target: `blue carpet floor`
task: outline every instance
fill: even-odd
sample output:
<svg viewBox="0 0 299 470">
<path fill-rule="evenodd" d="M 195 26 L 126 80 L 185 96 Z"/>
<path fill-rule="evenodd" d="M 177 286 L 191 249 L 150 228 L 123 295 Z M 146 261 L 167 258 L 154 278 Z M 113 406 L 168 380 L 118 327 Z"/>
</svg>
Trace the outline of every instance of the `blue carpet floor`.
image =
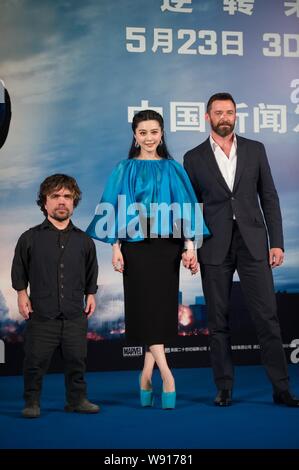
<svg viewBox="0 0 299 470">
<path fill-rule="evenodd" d="M 161 384 L 157 372 L 155 372 L 154 383 L 156 394 L 155 406 L 151 409 L 143 409 L 139 406 L 138 385 L 138 371 L 130 371 L 87 373 L 87 379 L 90 399 L 101 405 L 101 412 L 96 415 L 82 415 L 64 412 L 64 382 L 62 374 L 49 374 L 45 377 L 42 398 L 42 414 L 39 419 L 27 420 L 21 417 L 23 377 L 0 377 L 0 449 L 61 449 L 65 448 L 78 449 L 255 449 L 299 449 L 299 410 L 273 404 L 270 385 L 261 366 L 244 366 L 236 368 L 236 376 L 233 407 L 221 408 L 213 406 L 215 390 L 210 369 L 174 369 L 177 389 L 177 408 L 173 410 L 161 410 L 160 395 Z M 293 365 L 289 368 L 293 393 L 299 395 L 299 366 Z"/>
</svg>

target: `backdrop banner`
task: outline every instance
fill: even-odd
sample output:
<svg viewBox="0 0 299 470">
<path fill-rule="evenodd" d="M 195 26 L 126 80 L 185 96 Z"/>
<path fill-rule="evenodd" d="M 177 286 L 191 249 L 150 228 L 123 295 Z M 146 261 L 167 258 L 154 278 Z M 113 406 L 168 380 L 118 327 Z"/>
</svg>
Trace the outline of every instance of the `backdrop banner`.
<svg viewBox="0 0 299 470">
<path fill-rule="evenodd" d="M 37 191 L 42 180 L 50 174 L 65 173 L 75 177 L 84 195 L 71 220 L 83 230 L 89 225 L 108 177 L 117 163 L 127 157 L 131 141 L 131 121 L 135 112 L 148 108 L 156 110 L 164 116 L 166 140 L 173 157 L 181 163 L 185 152 L 205 140 L 209 134 L 209 126 L 205 120 L 205 104 L 212 94 L 223 91 L 231 93 L 237 104 L 237 134 L 265 143 L 275 183 L 280 197 L 285 237 L 285 263 L 273 271 L 284 345 L 288 361 L 299 363 L 299 225 L 298 210 L 299 54 L 299 0 L 150 0 L 73 0 L 69 2 L 62 0 L 24 0 L 19 2 L 2 1 L 0 19 L 0 187 L 1 240 L 0 247 L 1 272 L 0 285 L 0 374 L 12 374 L 21 372 L 24 322 L 18 312 L 15 291 L 11 288 L 10 272 L 15 244 L 22 232 L 42 222 L 43 216 L 36 204 Z M 96 241 L 100 271 L 96 311 L 89 323 L 89 349 L 88 366 L 90 370 L 130 369 L 141 367 L 144 345 L 127 346 L 125 341 L 124 305 L 121 275 L 111 268 L 111 246 Z M 182 267 L 179 300 L 179 328 L 177 343 L 166 346 L 172 367 L 209 366 L 209 334 L 200 275 L 192 276 Z M 260 362 L 259 347 L 250 316 L 244 304 L 240 285 L 236 274 L 231 301 L 232 347 L 236 364 L 251 364 Z M 60 357 L 56 354 L 51 370 L 60 370 Z"/>
</svg>

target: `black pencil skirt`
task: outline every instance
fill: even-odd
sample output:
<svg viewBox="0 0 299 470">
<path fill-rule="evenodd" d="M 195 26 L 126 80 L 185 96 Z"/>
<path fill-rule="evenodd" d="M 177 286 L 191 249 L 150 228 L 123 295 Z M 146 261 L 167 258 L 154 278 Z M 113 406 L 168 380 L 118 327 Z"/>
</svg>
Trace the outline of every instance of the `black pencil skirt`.
<svg viewBox="0 0 299 470">
<path fill-rule="evenodd" d="M 122 242 L 121 248 L 124 259 L 124 268 L 123 279 L 124 287 L 126 338 L 129 344 L 144 344 L 149 346 L 155 344 L 166 344 L 176 339 L 178 332 L 178 303 L 179 281 L 179 272 L 182 249 L 182 241 L 178 239 L 148 239 L 138 242 Z"/>
</svg>

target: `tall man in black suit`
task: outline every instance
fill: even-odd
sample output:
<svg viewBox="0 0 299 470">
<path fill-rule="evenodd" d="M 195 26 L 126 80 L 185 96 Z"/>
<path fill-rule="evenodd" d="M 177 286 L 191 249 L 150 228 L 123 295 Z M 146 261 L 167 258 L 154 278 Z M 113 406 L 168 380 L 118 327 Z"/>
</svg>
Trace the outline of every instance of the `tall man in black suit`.
<svg viewBox="0 0 299 470">
<path fill-rule="evenodd" d="M 212 235 L 209 239 L 205 239 L 198 253 L 201 270 L 203 289 L 207 304 L 210 335 L 211 363 L 218 392 L 214 403 L 219 406 L 226 406 L 232 404 L 233 368 L 228 320 L 229 301 L 234 271 L 238 272 L 245 297 L 255 325 L 261 349 L 262 360 L 273 387 L 273 403 L 295 407 L 299 407 L 299 401 L 290 394 L 287 366 L 276 309 L 276 302 L 271 268 L 282 265 L 283 259 L 283 238 L 281 214 L 277 195 L 263 143 L 236 136 L 234 130 L 236 119 L 236 103 L 229 93 L 217 93 L 210 98 L 207 105 L 206 118 L 211 127 L 210 137 L 200 145 L 185 154 L 184 163 L 199 201 L 204 204 L 204 217 Z"/>
</svg>

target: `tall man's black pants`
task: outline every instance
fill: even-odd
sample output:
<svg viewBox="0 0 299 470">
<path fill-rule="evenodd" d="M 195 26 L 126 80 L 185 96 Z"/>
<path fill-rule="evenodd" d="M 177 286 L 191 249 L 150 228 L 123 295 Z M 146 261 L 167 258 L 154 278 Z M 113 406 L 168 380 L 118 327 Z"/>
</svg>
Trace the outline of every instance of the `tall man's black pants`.
<svg viewBox="0 0 299 470">
<path fill-rule="evenodd" d="M 286 357 L 283 349 L 277 311 L 272 272 L 268 262 L 268 258 L 260 261 L 255 260 L 249 252 L 241 235 L 236 222 L 235 221 L 230 249 L 222 265 L 215 265 L 201 264 L 201 270 L 203 289 L 207 305 L 210 336 L 211 361 L 215 382 L 218 389 L 232 389 L 233 383 L 233 367 L 231 349 L 229 325 L 229 305 L 233 274 L 237 270 L 246 302 L 255 326 L 261 350 L 262 361 L 275 392 L 286 391 L 289 387 Z"/>
</svg>

